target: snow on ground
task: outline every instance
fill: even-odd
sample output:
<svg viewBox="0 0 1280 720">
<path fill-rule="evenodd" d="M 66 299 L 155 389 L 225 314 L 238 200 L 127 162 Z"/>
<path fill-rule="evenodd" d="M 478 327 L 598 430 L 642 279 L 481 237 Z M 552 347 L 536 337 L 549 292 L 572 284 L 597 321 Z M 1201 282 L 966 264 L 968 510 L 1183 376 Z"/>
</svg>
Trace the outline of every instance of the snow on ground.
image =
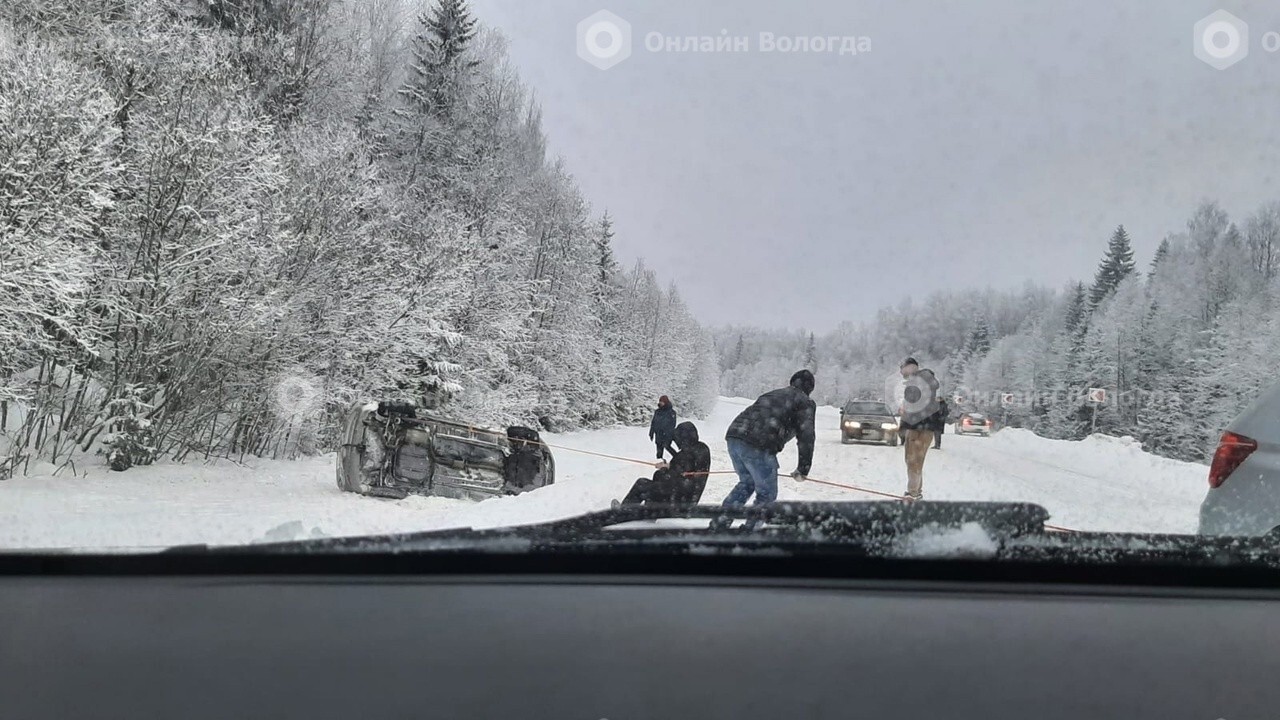
<svg viewBox="0 0 1280 720">
<path fill-rule="evenodd" d="M 652 472 L 647 467 L 556 449 L 557 484 L 524 495 L 477 502 L 414 496 L 400 501 L 366 498 L 338 491 L 334 481 L 334 455 L 295 461 L 257 461 L 247 466 L 225 461 L 206 464 L 163 464 L 116 473 L 96 465 L 80 477 L 46 471 L 0 483 L 0 548 L 153 548 L 192 543 L 225 544 L 464 527 L 491 527 L 544 521 L 607 508 L 611 499 L 623 497 L 634 478 Z M 1096 436 L 1081 442 L 1051 441 L 1011 428 L 988 438 L 945 435 L 942 451 L 930 451 L 925 469 L 925 497 L 929 500 L 1000 500 L 1038 502 L 1052 512 L 1052 523 L 1077 529 L 1146 532 L 1195 532 L 1198 505 L 1207 487 L 1207 467 L 1148 455 L 1131 440 Z M 902 448 L 841 444 L 836 408 L 820 408 L 813 477 L 898 494 L 906 489 Z M 654 453 L 644 428 L 619 427 L 545 436 L 551 444 L 647 460 Z M 712 447 L 713 471 L 730 469 L 722 433 L 748 400 L 723 397 L 709 417 L 697 422 L 704 441 Z M 846 490 L 787 479 L 780 482 L 780 500 L 864 501 L 879 498 Z M 703 502 L 718 503 L 736 480 L 732 474 L 710 477 Z M 795 468 L 794 443 L 780 457 L 784 474 Z"/>
</svg>

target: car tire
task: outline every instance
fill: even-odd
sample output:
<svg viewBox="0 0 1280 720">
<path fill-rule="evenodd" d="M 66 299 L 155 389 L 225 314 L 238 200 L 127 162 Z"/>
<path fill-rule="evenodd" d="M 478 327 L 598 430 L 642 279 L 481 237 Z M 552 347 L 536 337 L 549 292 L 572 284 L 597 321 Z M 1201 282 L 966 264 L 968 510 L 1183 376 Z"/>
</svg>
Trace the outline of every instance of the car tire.
<svg viewBox="0 0 1280 720">
<path fill-rule="evenodd" d="M 343 429 L 337 454 L 336 471 L 336 482 L 340 490 L 359 494 L 364 492 L 362 485 L 362 471 L 365 447 L 365 427 L 363 423 L 363 406 L 357 403 L 350 408 L 344 421 Z"/>
<path fill-rule="evenodd" d="M 548 486 L 554 484 L 555 480 L 555 471 L 556 473 L 554 458 L 549 448 L 543 447 L 544 463 L 543 469 L 545 482 L 543 486 Z"/>
<path fill-rule="evenodd" d="M 511 453 L 506 459 L 504 470 L 505 483 L 516 492 L 521 492 L 547 486 L 554 483 L 555 475 L 554 459 L 548 447 L 543 443 L 538 432 L 531 428 L 520 426 L 512 426 L 507 429 L 507 435 L 511 448 Z"/>
</svg>

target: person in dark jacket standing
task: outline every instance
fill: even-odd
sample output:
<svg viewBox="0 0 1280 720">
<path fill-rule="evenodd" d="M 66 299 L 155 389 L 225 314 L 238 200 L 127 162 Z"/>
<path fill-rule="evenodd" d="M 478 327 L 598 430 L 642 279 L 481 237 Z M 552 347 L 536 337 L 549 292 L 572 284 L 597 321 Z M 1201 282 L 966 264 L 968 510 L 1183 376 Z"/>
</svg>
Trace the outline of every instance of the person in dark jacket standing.
<svg viewBox="0 0 1280 720">
<path fill-rule="evenodd" d="M 776 498 L 779 463 L 777 456 L 792 439 L 797 440 L 799 458 L 797 468 L 791 476 L 798 481 L 805 481 L 811 468 L 815 439 L 815 424 L 816 404 L 810 397 L 815 385 L 814 375 L 808 370 L 800 370 L 793 375 L 788 386 L 762 395 L 733 421 L 726 434 L 729 454 L 739 481 L 724 500 L 723 506 L 742 506 L 754 493 L 756 505 L 773 502 Z"/>
<path fill-rule="evenodd" d="M 933 419 L 933 426 L 934 438 L 933 449 L 941 449 L 941 442 L 945 430 L 945 426 L 949 413 L 949 405 L 944 397 L 939 397 L 938 404 L 939 408 Z"/>
<path fill-rule="evenodd" d="M 657 450 L 656 457 L 660 460 L 664 458 L 664 452 L 669 453 L 674 457 L 676 450 L 671 447 L 677 422 L 677 415 L 668 397 L 664 395 L 660 397 L 658 407 L 654 413 L 649 431 L 649 439 L 655 442 Z"/>
<path fill-rule="evenodd" d="M 625 498 L 616 505 L 633 504 L 697 504 L 700 500 L 706 485 L 711 465 L 710 448 L 700 441 L 696 426 L 691 422 L 683 422 L 674 429 L 674 439 L 679 449 L 668 464 L 662 463 L 651 479 L 642 477 L 635 482 Z"/>
</svg>

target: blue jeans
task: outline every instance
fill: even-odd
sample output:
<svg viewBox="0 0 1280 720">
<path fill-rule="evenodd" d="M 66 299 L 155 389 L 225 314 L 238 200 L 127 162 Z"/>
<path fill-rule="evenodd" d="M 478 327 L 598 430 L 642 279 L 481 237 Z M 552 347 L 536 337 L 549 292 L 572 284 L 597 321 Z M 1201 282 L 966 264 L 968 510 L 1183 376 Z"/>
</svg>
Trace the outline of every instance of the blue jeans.
<svg viewBox="0 0 1280 720">
<path fill-rule="evenodd" d="M 777 497 L 779 464 L 776 455 L 731 437 L 727 442 L 729 455 L 734 469 L 740 480 L 723 501 L 723 506 L 744 506 L 753 493 L 756 497 L 755 504 L 759 505 L 775 501 Z"/>
</svg>

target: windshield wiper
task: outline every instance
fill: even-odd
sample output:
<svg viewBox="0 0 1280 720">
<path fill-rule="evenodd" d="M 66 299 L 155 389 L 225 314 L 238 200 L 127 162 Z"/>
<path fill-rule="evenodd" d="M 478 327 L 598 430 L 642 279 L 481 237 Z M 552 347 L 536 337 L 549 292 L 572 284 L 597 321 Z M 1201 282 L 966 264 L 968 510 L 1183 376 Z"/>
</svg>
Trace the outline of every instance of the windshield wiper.
<svg viewBox="0 0 1280 720">
<path fill-rule="evenodd" d="M 781 502 L 766 505 L 732 508 L 705 505 L 681 506 L 626 506 L 543 523 L 484 530 L 461 529 L 361 537 L 331 538 L 230 548 L 176 547 L 167 552 L 215 551 L 242 552 L 454 552 L 461 551 L 526 552 L 530 551 L 583 552 L 646 550 L 702 551 L 718 545 L 745 549 L 766 547 L 809 552 L 836 548 L 840 553 L 879 554 L 919 545 L 944 551 L 950 545 L 986 556 L 1014 538 L 1043 535 L 1049 513 L 1041 506 L 1025 503 L 935 502 L 907 504 L 896 502 Z"/>
<path fill-rule="evenodd" d="M 925 530 L 977 526 L 995 536 L 1006 537 L 1042 532 L 1049 513 L 1041 506 L 1025 503 L 936 502 L 908 504 L 887 502 L 781 502 L 764 505 L 731 508 L 703 505 L 684 506 L 634 505 L 535 525 L 504 529 L 500 533 L 518 532 L 555 538 L 612 537 L 624 529 L 647 535 L 665 532 L 741 538 L 798 537 L 825 541 L 864 540 L 869 536 L 897 536 Z M 710 520 L 706 528 L 686 523 L 678 526 L 618 527 L 643 521 Z M 734 521 L 744 521 L 740 524 L 724 526 Z"/>
</svg>

